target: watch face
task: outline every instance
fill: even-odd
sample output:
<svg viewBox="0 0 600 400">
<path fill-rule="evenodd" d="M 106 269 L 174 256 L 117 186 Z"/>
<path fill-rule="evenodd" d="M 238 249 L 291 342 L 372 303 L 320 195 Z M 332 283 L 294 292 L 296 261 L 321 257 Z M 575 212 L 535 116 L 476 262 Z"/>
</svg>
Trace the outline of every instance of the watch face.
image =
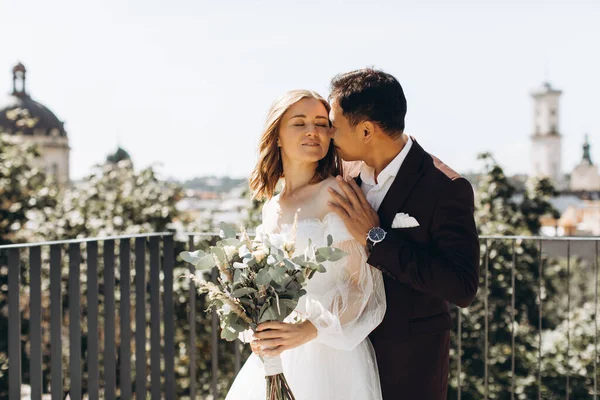
<svg viewBox="0 0 600 400">
<path fill-rule="evenodd" d="M 386 232 L 381 228 L 377 227 L 372 229 L 369 232 L 369 239 L 376 243 L 381 241 L 385 238 Z"/>
</svg>

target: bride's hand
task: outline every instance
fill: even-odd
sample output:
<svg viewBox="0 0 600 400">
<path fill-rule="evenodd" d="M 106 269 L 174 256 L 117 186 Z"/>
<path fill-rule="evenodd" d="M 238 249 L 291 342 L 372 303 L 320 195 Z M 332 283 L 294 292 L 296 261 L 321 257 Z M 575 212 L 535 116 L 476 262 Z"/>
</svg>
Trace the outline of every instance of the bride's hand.
<svg viewBox="0 0 600 400">
<path fill-rule="evenodd" d="M 295 348 L 309 342 L 317 337 L 317 330 L 313 324 L 309 321 L 305 321 L 297 324 L 278 322 L 267 322 L 259 325 L 254 335 L 256 339 L 255 343 L 263 349 L 262 355 L 272 357 L 280 355 L 283 351 Z"/>
<path fill-rule="evenodd" d="M 250 346 L 253 353 L 260 356 L 263 354 L 263 351 L 259 344 L 257 340 L 254 340 L 250 342 Z"/>
</svg>

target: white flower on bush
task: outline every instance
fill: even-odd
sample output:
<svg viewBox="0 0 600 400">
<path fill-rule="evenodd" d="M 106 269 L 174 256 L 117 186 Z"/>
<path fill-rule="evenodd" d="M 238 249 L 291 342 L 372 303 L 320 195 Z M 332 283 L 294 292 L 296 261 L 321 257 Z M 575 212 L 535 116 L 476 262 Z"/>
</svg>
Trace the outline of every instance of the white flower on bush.
<svg viewBox="0 0 600 400">
<path fill-rule="evenodd" d="M 263 249 L 258 249 L 252 253 L 252 255 L 258 263 L 262 262 L 267 255 Z"/>
<path fill-rule="evenodd" d="M 292 256 L 295 251 L 295 242 L 291 241 L 286 241 L 283 246 L 284 251 L 288 253 L 289 256 Z"/>
<path fill-rule="evenodd" d="M 273 234 L 269 235 L 269 241 L 271 244 L 273 246 L 280 249 L 283 248 L 284 242 L 284 237 L 280 234 Z"/>
<path fill-rule="evenodd" d="M 229 246 L 224 246 L 224 248 L 223 248 L 227 258 L 229 260 L 233 259 L 233 258 L 238 252 L 237 248 L 235 246 L 231 246 L 227 245 Z"/>
<path fill-rule="evenodd" d="M 238 253 L 240 257 L 240 258 L 244 258 L 247 255 L 251 253 L 247 246 L 248 245 L 243 245 L 239 248 Z"/>
</svg>

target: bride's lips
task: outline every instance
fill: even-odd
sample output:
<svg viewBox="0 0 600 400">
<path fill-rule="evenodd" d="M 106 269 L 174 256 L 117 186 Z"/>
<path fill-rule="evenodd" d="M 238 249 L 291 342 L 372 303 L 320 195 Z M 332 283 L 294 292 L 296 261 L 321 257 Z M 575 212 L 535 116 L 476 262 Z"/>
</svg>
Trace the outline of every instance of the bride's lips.
<svg viewBox="0 0 600 400">
<path fill-rule="evenodd" d="M 305 142 L 307 143 L 302 143 L 302 146 L 315 147 L 320 147 L 320 143 L 316 142 Z"/>
</svg>

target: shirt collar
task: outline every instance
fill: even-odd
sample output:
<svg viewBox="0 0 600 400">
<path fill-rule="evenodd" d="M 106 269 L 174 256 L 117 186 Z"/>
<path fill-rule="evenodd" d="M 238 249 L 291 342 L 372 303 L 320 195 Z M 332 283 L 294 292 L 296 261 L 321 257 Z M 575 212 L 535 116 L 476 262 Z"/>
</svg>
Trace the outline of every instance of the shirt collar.
<svg viewBox="0 0 600 400">
<path fill-rule="evenodd" d="M 400 168 L 407 156 L 413 142 L 409 135 L 407 142 L 403 148 L 398 154 L 381 172 L 378 177 L 378 184 L 381 186 L 391 178 L 395 178 L 399 172 Z M 376 186 L 377 184 L 374 177 L 374 169 L 363 162 L 361 166 L 360 175 L 362 182 L 371 186 Z"/>
</svg>

